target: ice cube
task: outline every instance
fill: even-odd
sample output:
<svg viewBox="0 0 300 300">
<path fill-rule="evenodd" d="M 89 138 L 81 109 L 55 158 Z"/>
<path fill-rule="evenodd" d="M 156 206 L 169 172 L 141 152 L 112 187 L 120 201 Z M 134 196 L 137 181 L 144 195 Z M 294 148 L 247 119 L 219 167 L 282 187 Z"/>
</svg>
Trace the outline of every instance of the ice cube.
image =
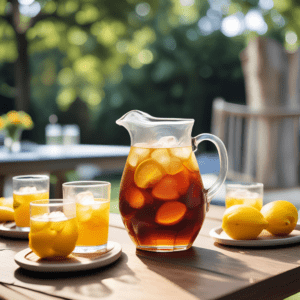
<svg viewBox="0 0 300 300">
<path fill-rule="evenodd" d="M 182 171 L 184 167 L 181 160 L 179 158 L 175 157 L 171 157 L 170 162 L 165 168 L 166 172 L 171 175 L 174 175 Z"/>
<path fill-rule="evenodd" d="M 182 160 L 187 160 L 191 154 L 192 152 L 192 148 L 190 147 L 178 147 L 174 148 L 171 148 L 170 151 L 172 155 Z"/>
<path fill-rule="evenodd" d="M 158 141 L 152 145 L 152 147 L 157 148 L 168 148 L 175 147 L 179 144 L 178 143 L 177 139 L 173 136 L 166 136 L 161 138 L 160 137 L 159 141 Z"/>
<path fill-rule="evenodd" d="M 98 201 L 98 200 L 90 207 L 92 208 L 92 212 L 91 217 L 89 221 L 90 225 L 95 226 L 105 226 L 105 224 L 108 224 L 109 220 L 109 212 L 110 202 L 108 201 L 102 200 L 104 201 Z"/>
<path fill-rule="evenodd" d="M 182 220 L 187 210 L 186 206 L 182 203 L 177 201 L 169 201 L 160 206 L 160 207 L 157 212 L 155 218 L 156 223 L 163 225 L 168 225 L 168 226 L 176 224 Z"/>
<path fill-rule="evenodd" d="M 142 148 L 138 148 L 135 147 L 131 148 L 128 158 L 128 162 L 132 167 L 136 167 L 139 163 L 146 159 L 150 152 L 150 149 Z"/>
<path fill-rule="evenodd" d="M 55 236 L 57 232 L 59 232 L 64 228 L 65 224 L 63 221 L 69 220 L 68 219 L 63 212 L 59 211 L 53 211 L 55 212 L 47 213 L 43 213 L 45 214 L 35 216 L 31 218 L 33 221 L 37 221 L 39 222 L 35 222 L 33 228 L 31 228 L 32 233 L 33 232 L 38 232 L 42 231 L 46 234 L 50 235 L 51 236 Z"/>
<path fill-rule="evenodd" d="M 45 215 L 38 215 L 30 218 L 33 223 L 35 225 L 31 226 L 30 230 L 33 234 L 34 233 L 44 230 L 47 230 L 49 226 L 50 223 L 47 221 L 49 221 L 48 214 L 43 214 Z"/>
<path fill-rule="evenodd" d="M 49 214 L 48 213 L 44 213 L 44 214 L 37 217 L 39 221 L 48 222 L 49 220 Z"/>
<path fill-rule="evenodd" d="M 92 208 L 94 212 L 95 211 L 100 210 L 103 202 L 97 201 L 96 201 L 92 204 Z"/>
<path fill-rule="evenodd" d="M 169 151 L 166 149 L 158 149 L 154 151 L 153 151 L 151 155 L 151 159 L 152 158 L 164 168 L 165 172 L 171 175 L 173 175 L 179 172 L 184 168 L 180 159 L 175 157 L 171 157 L 169 154 Z"/>
<path fill-rule="evenodd" d="M 189 159 L 187 160 L 183 163 L 190 171 L 195 172 L 195 171 L 199 171 L 199 166 L 196 158 L 194 154 L 190 155 Z"/>
<path fill-rule="evenodd" d="M 151 158 L 155 160 L 158 163 L 164 167 L 164 166 L 168 166 L 170 163 L 171 158 L 170 157 L 169 153 L 167 149 L 158 149 L 154 151 L 153 151 L 151 155 Z"/>
<path fill-rule="evenodd" d="M 66 223 L 67 222 L 63 222 L 68 220 L 68 219 L 63 212 L 58 211 L 52 212 L 48 215 L 48 216 L 50 223 L 51 221 L 51 225 L 50 229 L 55 231 L 58 232 L 62 231 Z"/>
<path fill-rule="evenodd" d="M 25 187 L 20 187 L 19 192 L 21 194 L 30 194 L 35 193 L 37 192 L 37 188 L 34 186 L 27 186 Z"/>
<path fill-rule="evenodd" d="M 59 211 L 53 211 L 55 212 L 50 212 L 52 213 L 48 214 L 49 221 L 55 221 L 55 222 L 68 220 L 68 219 L 63 212 Z"/>
<path fill-rule="evenodd" d="M 45 213 L 41 215 L 34 216 L 33 219 L 39 221 L 44 222 L 55 221 L 55 222 L 68 220 L 68 219 L 63 212 L 59 211 L 55 211 L 50 213 Z"/>
<path fill-rule="evenodd" d="M 93 193 L 89 191 L 84 191 L 86 192 L 82 192 L 77 194 L 75 199 L 76 203 L 78 203 L 82 205 L 90 205 L 94 203 L 94 197 Z"/>
<path fill-rule="evenodd" d="M 49 220 L 49 214 L 47 213 L 42 214 L 37 215 L 30 217 L 35 221 L 44 222 L 48 222 Z"/>
<path fill-rule="evenodd" d="M 141 188 L 147 188 L 154 185 L 156 183 L 163 177 L 164 173 L 164 172 L 160 165 L 156 163 L 153 159 L 148 159 L 139 164 L 139 165 L 136 170 L 134 176 L 134 181 L 137 186 Z"/>
<path fill-rule="evenodd" d="M 81 205 L 83 204 L 77 204 L 76 207 L 76 212 L 77 218 L 79 222 L 89 222 L 87 221 L 91 220 L 93 213 L 93 209 L 91 205 L 85 205 L 87 204 Z"/>
<path fill-rule="evenodd" d="M 250 190 L 241 189 L 237 189 L 232 191 L 227 194 L 227 197 L 238 198 L 243 198 L 241 199 L 248 198 L 246 199 L 250 198 L 252 199 L 257 198 L 261 198 L 261 197 L 258 193 L 252 192 L 248 191 Z"/>
</svg>

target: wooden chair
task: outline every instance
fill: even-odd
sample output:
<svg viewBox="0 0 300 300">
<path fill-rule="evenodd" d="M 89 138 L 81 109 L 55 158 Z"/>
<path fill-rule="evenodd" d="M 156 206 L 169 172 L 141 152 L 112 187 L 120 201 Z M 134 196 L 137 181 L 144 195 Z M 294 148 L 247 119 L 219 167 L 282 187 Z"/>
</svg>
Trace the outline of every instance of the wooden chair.
<svg viewBox="0 0 300 300">
<path fill-rule="evenodd" d="M 212 133 L 216 135 L 222 139 L 227 149 L 229 161 L 228 179 L 238 181 L 263 182 L 266 188 L 276 188 L 291 187 L 299 185 L 299 124 L 300 110 L 280 108 L 256 109 L 250 108 L 249 106 L 229 103 L 220 98 L 213 100 L 212 121 Z M 278 138 L 280 135 L 282 140 Z"/>
</svg>

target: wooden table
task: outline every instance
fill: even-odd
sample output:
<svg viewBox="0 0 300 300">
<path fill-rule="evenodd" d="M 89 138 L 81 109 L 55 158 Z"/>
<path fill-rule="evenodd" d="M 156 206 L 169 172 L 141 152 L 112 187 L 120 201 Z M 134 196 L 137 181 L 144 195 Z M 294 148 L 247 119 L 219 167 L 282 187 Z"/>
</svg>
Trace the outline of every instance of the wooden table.
<svg viewBox="0 0 300 300">
<path fill-rule="evenodd" d="M 28 241 L 23 241 L 0 238 L 0 283 L 0 298 L 20 300 L 36 299 L 43 300 L 58 299 L 123 299 L 127 300 L 144 299 L 182 299 L 186 300 L 201 299 L 221 299 L 225 300 L 250 299 L 281 299 L 300 291 L 300 261 L 299 256 L 300 244 L 277 248 L 238 248 L 219 245 L 209 236 L 209 230 L 220 225 L 224 207 L 211 206 L 203 226 L 192 248 L 186 251 L 173 253 L 156 253 L 140 251 L 136 251 L 123 226 L 119 215 L 111 215 L 109 239 L 121 243 L 123 250 L 122 255 L 118 261 L 111 265 L 102 269 L 82 273 L 70 274 L 34 274 L 18 268 L 13 259 L 15 254 L 28 246 Z"/>
<path fill-rule="evenodd" d="M 0 150 L 0 196 L 3 196 L 4 180 L 5 177 L 11 175 L 18 175 L 40 173 L 47 172 L 56 175 L 57 181 L 55 191 L 55 198 L 62 198 L 62 184 L 65 180 L 64 175 L 66 171 L 75 169 L 80 164 L 94 164 L 98 166 L 103 170 L 118 171 L 122 172 L 129 152 L 130 147 L 121 146 L 89 145 L 75 145 L 67 146 L 59 145 L 55 146 L 45 145 L 35 145 L 25 151 L 12 154 Z"/>
</svg>

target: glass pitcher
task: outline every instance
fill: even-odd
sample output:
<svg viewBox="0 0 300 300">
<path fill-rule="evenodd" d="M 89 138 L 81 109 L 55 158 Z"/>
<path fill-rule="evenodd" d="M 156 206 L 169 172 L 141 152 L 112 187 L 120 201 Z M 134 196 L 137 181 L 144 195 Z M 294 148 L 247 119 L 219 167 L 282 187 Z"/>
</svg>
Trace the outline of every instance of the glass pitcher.
<svg viewBox="0 0 300 300">
<path fill-rule="evenodd" d="M 131 140 L 131 146 L 122 177 L 120 189 L 119 207 L 123 222 L 131 238 L 138 249 L 159 252 L 165 252 L 186 250 L 191 247 L 202 226 L 209 203 L 225 180 L 227 172 L 228 159 L 224 143 L 217 137 L 210 134 L 201 134 L 193 138 L 191 136 L 192 128 L 194 123 L 194 119 L 157 118 L 136 109 L 127 113 L 115 122 L 119 125 L 123 126 L 128 130 Z M 208 189 L 204 189 L 197 161 L 194 153 L 199 143 L 206 140 L 213 142 L 217 148 L 220 160 L 220 171 L 216 182 Z"/>
</svg>

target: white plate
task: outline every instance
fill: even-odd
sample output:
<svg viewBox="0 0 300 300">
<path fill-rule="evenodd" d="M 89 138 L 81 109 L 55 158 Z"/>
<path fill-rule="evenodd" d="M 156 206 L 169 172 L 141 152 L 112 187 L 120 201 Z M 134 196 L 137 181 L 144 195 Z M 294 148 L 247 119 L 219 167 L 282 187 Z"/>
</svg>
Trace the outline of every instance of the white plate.
<svg viewBox="0 0 300 300">
<path fill-rule="evenodd" d="M 0 223 L 0 236 L 15 238 L 22 239 L 28 239 L 28 237 L 29 231 L 27 231 L 21 230 L 17 228 L 15 222 L 10 222 L 6 223 Z"/>
<path fill-rule="evenodd" d="M 251 240 L 235 240 L 231 238 L 223 231 L 221 227 L 218 227 L 211 230 L 209 234 L 216 242 L 221 244 L 234 246 L 253 247 L 265 247 L 270 246 L 285 245 L 292 244 L 300 242 L 300 224 L 297 224 L 295 230 L 287 236 L 281 237 L 273 236 L 266 231 L 263 231 L 261 235 L 257 239 Z"/>
<path fill-rule="evenodd" d="M 121 256 L 122 250 L 121 245 L 116 242 L 109 241 L 107 246 L 108 252 L 101 254 L 72 254 L 68 257 L 64 259 L 60 260 L 53 260 L 41 259 L 33 253 L 31 249 L 27 248 L 17 253 L 14 258 L 16 263 L 21 267 L 28 270 L 32 271 L 43 272 L 68 272 L 88 270 L 103 267 L 108 265 L 114 262 Z"/>
</svg>

